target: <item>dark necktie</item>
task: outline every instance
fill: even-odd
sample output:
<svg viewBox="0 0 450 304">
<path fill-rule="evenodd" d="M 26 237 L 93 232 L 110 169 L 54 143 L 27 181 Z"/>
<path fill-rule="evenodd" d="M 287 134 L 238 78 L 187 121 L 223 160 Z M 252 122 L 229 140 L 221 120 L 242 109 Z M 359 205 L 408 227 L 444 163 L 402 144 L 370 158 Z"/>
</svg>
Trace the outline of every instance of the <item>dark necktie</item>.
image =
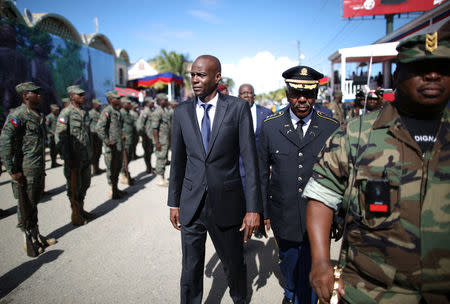
<svg viewBox="0 0 450 304">
<path fill-rule="evenodd" d="M 304 135 L 303 133 L 302 126 L 306 123 L 302 120 L 300 120 L 297 122 L 297 126 L 296 130 L 298 134 L 300 141 L 302 140 Z"/>
<path fill-rule="evenodd" d="M 202 119 L 201 129 L 202 139 L 204 147 L 206 153 L 208 152 L 209 142 L 210 138 L 211 126 L 209 115 L 209 111 L 212 106 L 211 104 L 201 104 L 201 105 L 204 109 L 204 115 Z"/>
</svg>

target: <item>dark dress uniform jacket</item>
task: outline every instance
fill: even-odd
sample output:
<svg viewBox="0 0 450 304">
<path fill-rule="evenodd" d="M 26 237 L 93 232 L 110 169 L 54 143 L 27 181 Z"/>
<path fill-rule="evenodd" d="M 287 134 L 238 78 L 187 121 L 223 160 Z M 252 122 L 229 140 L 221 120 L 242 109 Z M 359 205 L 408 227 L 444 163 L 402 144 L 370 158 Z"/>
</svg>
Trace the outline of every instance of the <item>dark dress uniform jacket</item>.
<svg viewBox="0 0 450 304">
<path fill-rule="evenodd" d="M 264 212 L 264 217 L 271 219 L 271 226 L 276 237 L 290 241 L 301 242 L 306 232 L 306 207 L 307 199 L 302 197 L 303 190 L 312 174 L 312 169 L 323 146 L 328 138 L 339 125 L 337 121 L 324 115 L 323 113 L 313 110 L 311 121 L 306 133 L 301 142 L 295 128 L 292 124 L 288 107 L 266 118 L 263 124 L 259 140 L 258 152 Z M 272 168 L 272 175 L 269 179 L 270 165 Z"/>
</svg>

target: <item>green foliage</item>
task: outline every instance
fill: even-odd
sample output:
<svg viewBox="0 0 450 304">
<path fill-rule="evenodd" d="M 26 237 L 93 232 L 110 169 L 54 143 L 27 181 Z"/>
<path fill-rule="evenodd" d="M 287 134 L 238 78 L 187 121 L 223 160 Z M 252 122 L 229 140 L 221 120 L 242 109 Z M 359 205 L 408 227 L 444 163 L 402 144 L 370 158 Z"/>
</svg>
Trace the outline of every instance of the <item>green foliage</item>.
<svg viewBox="0 0 450 304">
<path fill-rule="evenodd" d="M 186 88 L 190 89 L 190 78 L 187 69 L 188 55 L 180 54 L 173 51 L 168 52 L 163 49 L 160 52 L 160 54 L 151 60 L 154 64 L 155 68 L 161 73 L 165 72 L 169 72 L 174 73 L 182 77 L 184 81 Z"/>
<path fill-rule="evenodd" d="M 274 102 L 279 103 L 286 97 L 285 88 L 280 88 L 280 89 L 266 93 L 260 94 L 255 96 L 255 99 L 263 103 L 264 104 Z"/>
<path fill-rule="evenodd" d="M 226 77 L 222 77 L 221 82 L 220 80 L 219 84 L 223 84 L 227 86 L 228 90 L 231 92 L 233 89 L 235 85 L 235 84 L 232 78 Z"/>
<path fill-rule="evenodd" d="M 71 85 L 77 80 L 84 76 L 83 72 L 86 65 L 86 62 L 81 59 L 80 51 L 82 46 L 76 43 L 64 39 L 65 47 L 58 46 L 55 53 L 51 55 L 53 60 L 54 65 L 52 68 L 52 73 L 54 81 L 55 88 L 57 92 L 60 99 L 67 96 L 66 88 Z"/>
</svg>

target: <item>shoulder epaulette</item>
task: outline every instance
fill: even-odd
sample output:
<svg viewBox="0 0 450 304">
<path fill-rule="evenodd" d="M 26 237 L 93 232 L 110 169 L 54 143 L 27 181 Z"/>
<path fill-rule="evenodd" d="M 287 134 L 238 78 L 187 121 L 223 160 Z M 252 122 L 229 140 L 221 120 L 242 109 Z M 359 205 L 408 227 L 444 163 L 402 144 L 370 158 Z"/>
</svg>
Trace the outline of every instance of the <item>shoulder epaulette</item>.
<svg viewBox="0 0 450 304">
<path fill-rule="evenodd" d="M 280 117 L 284 115 L 284 111 L 281 111 L 277 112 L 268 116 L 264 119 L 264 122 Z"/>
<path fill-rule="evenodd" d="M 324 118 L 336 123 L 339 124 L 339 122 L 335 119 L 328 116 L 324 113 L 319 111 L 316 111 L 318 116 L 322 118 Z"/>
</svg>

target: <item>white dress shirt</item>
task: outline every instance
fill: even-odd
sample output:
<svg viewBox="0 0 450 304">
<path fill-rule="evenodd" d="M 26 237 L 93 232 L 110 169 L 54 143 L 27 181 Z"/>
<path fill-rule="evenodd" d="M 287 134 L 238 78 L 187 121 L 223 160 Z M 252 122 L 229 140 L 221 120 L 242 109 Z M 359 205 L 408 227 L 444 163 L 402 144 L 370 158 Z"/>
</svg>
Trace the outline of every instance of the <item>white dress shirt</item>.
<svg viewBox="0 0 450 304">
<path fill-rule="evenodd" d="M 302 119 L 304 122 L 303 126 L 302 127 L 303 133 L 305 136 L 308 129 L 311 122 L 312 115 L 314 110 L 312 110 L 306 117 Z M 300 119 L 295 115 L 291 109 L 290 107 L 289 110 L 291 121 L 295 129 L 297 128 L 297 123 Z"/>
<path fill-rule="evenodd" d="M 256 108 L 257 108 L 255 103 L 254 102 L 250 109 L 251 110 L 251 114 L 253 123 L 253 128 L 254 132 L 256 132 L 257 124 L 257 112 Z"/>
<path fill-rule="evenodd" d="M 218 100 L 218 96 L 217 92 L 213 99 L 212 99 L 207 103 L 211 105 L 212 105 L 209 110 L 208 112 L 211 124 L 210 129 L 211 130 L 212 130 L 212 126 L 214 121 L 215 113 L 217 105 Z M 201 131 L 202 121 L 202 120 L 204 116 L 205 110 L 202 106 L 203 103 L 198 97 L 197 100 L 196 112 L 199 128 Z"/>
</svg>

